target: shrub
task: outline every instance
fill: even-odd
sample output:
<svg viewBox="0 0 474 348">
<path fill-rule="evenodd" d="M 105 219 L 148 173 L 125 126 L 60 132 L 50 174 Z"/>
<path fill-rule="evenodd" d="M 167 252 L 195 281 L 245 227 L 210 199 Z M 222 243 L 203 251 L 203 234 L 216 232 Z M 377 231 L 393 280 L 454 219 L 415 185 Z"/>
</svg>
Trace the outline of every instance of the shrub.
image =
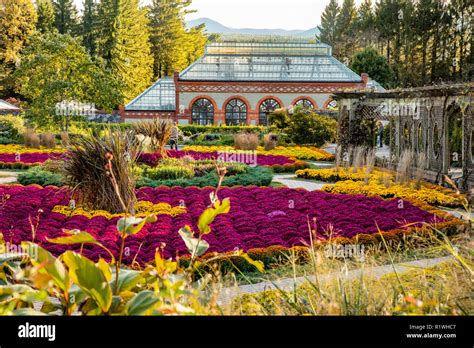
<svg viewBox="0 0 474 348">
<path fill-rule="evenodd" d="M 0 145 L 7 145 L 14 144 L 18 144 L 21 142 L 17 139 L 15 139 L 7 137 L 0 136 Z"/>
<path fill-rule="evenodd" d="M 39 148 L 41 143 L 40 138 L 36 132 L 33 129 L 29 128 L 27 128 L 23 135 L 24 143 L 26 147 L 37 148 Z"/>
<path fill-rule="evenodd" d="M 64 186 L 64 181 L 63 177 L 59 174 L 55 173 L 45 170 L 41 167 L 35 166 L 24 172 L 19 174 L 17 180 L 20 184 L 24 185 L 37 184 L 43 186 L 53 185 L 56 186 Z"/>
<path fill-rule="evenodd" d="M 155 180 L 145 177 L 140 178 L 137 182 L 137 187 L 179 186 L 181 187 L 198 186 L 196 187 L 216 186 L 218 183 L 218 177 L 215 170 L 205 174 L 202 176 L 196 176 L 192 178 L 185 178 L 162 180 Z M 236 175 L 230 176 L 226 176 L 222 184 L 224 186 L 236 186 L 240 185 L 245 186 L 251 185 L 264 186 L 269 186 L 273 178 L 273 174 L 271 169 L 264 167 L 256 166 L 258 167 L 248 167 L 246 172 Z"/>
<path fill-rule="evenodd" d="M 278 109 L 273 112 L 269 114 L 268 119 L 269 124 L 276 126 L 279 129 L 285 129 L 289 126 L 290 122 L 290 119 L 285 109 Z"/>
<path fill-rule="evenodd" d="M 64 162 L 63 160 L 53 160 L 49 159 L 46 161 L 40 166 L 43 170 L 51 172 L 60 174 L 63 172 Z"/>
<path fill-rule="evenodd" d="M 186 166 L 178 164 L 179 165 L 163 165 L 161 164 L 156 167 L 147 169 L 144 174 L 148 177 L 152 179 L 159 180 L 173 179 L 184 178 L 192 178 L 194 175 L 194 169 L 190 166 Z"/>
<path fill-rule="evenodd" d="M 304 112 L 297 109 L 296 110 L 291 118 L 290 124 L 288 128 L 288 134 L 296 144 L 312 144 L 319 147 L 329 141 L 333 141 L 335 139 L 337 126 L 337 121 L 329 117 L 324 116 L 320 116 L 312 112 Z"/>
<path fill-rule="evenodd" d="M 275 149 L 278 143 L 278 136 L 275 134 L 269 133 L 271 134 L 266 134 L 263 139 L 264 143 L 264 149 L 265 151 L 269 151 Z"/>
<path fill-rule="evenodd" d="M 11 139 L 20 140 L 21 136 L 26 130 L 24 125 L 24 121 L 21 117 L 12 115 L 0 115 L 0 137 L 5 138 Z"/>
<path fill-rule="evenodd" d="M 56 146 L 56 139 L 54 134 L 50 132 L 45 132 L 47 133 L 42 133 L 40 136 L 40 144 L 45 147 L 48 148 L 55 148 Z"/>
<path fill-rule="evenodd" d="M 234 145 L 236 149 L 241 150 L 256 150 L 259 145 L 259 137 L 257 134 L 251 133 L 241 133 L 234 136 Z"/>
<path fill-rule="evenodd" d="M 66 182 L 72 187 L 77 188 L 79 199 L 85 207 L 96 210 L 106 210 L 112 213 L 123 213 L 123 208 L 110 177 L 106 168 L 107 161 L 106 156 L 109 152 L 113 157 L 111 169 L 117 182 L 118 190 L 124 203 L 128 206 L 129 212 L 133 215 L 133 207 L 136 201 L 135 184 L 132 169 L 139 153 L 139 145 L 130 131 L 126 133 L 109 129 L 103 138 L 96 137 L 91 134 L 87 136 L 79 136 L 71 140 L 70 144 L 67 148 L 68 158 L 64 163 L 64 171 Z"/>
</svg>

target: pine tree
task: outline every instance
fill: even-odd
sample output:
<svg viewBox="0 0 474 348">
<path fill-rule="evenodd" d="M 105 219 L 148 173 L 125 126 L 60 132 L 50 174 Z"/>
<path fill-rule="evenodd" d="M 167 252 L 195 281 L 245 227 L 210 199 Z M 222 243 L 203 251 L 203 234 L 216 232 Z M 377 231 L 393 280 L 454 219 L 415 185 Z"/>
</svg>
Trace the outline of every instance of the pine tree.
<svg viewBox="0 0 474 348">
<path fill-rule="evenodd" d="M 371 0 L 365 0 L 358 9 L 354 26 L 357 33 L 357 37 L 360 44 L 363 47 L 370 45 L 375 41 L 375 17 Z"/>
<path fill-rule="evenodd" d="M 77 10 L 74 4 L 73 0 L 55 0 L 53 1 L 55 12 L 55 26 L 59 33 L 64 34 L 72 34 L 76 33 L 77 27 Z"/>
<path fill-rule="evenodd" d="M 185 50 L 186 40 L 186 33 L 184 21 L 184 16 L 186 13 L 186 9 L 190 4 L 191 0 L 153 0 L 150 10 L 151 40 L 154 59 L 154 75 L 157 77 L 168 76 L 185 68 L 187 64 L 187 59 Z"/>
<path fill-rule="evenodd" d="M 339 8 L 337 0 L 330 0 L 329 4 L 326 6 L 324 11 L 321 17 L 321 24 L 318 28 L 320 32 L 319 39 L 321 42 L 326 43 L 334 47 L 337 41 L 336 29 L 336 25 L 337 17 L 339 13 Z"/>
<path fill-rule="evenodd" d="M 96 44 L 97 36 L 98 19 L 97 12 L 97 3 L 93 0 L 84 0 L 84 10 L 82 18 L 81 27 L 81 33 L 83 46 L 85 47 L 91 56 L 96 55 L 97 47 L 97 42 Z"/>
<path fill-rule="evenodd" d="M 31 0 L 0 0 L 0 88 L 0 92 L 4 97 L 12 93 L 13 83 L 11 75 L 20 60 L 19 54 L 24 46 L 27 39 L 35 30 L 37 18 L 36 11 Z"/>
<path fill-rule="evenodd" d="M 356 9 L 354 4 L 354 0 L 344 0 L 339 14 L 337 18 L 336 27 L 336 35 L 341 42 L 336 52 L 336 56 L 341 59 L 343 59 L 345 63 L 349 63 L 349 59 L 353 56 L 355 49 L 355 41 L 354 28 L 356 17 Z"/>
<path fill-rule="evenodd" d="M 52 31 L 54 27 L 55 17 L 54 7 L 51 0 L 36 0 L 37 19 L 38 17 L 36 29 L 42 33 L 47 33 Z"/>
<path fill-rule="evenodd" d="M 115 76 L 120 81 L 125 102 L 129 101 L 148 87 L 151 82 L 152 74 L 152 64 L 153 60 L 150 52 L 149 33 L 149 22 L 146 9 L 139 6 L 139 0 L 102 0 L 99 6 L 99 17 L 101 20 L 101 29 L 98 33 L 98 54 L 105 60 Z"/>
</svg>

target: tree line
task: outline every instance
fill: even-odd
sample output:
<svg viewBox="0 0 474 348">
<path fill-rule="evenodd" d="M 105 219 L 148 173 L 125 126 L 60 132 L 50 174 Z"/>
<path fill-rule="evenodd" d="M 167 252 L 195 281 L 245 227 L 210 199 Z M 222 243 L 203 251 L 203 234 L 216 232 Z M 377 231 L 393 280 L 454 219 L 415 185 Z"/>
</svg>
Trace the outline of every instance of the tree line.
<svg viewBox="0 0 474 348">
<path fill-rule="evenodd" d="M 84 0 L 80 15 L 72 0 L 0 0 L 0 97 L 18 97 L 27 102 L 30 110 L 54 121 L 50 111 L 56 103 L 65 99 L 93 102 L 105 110 L 112 110 L 121 104 L 128 102 L 149 86 L 155 79 L 165 76 L 170 76 L 176 71 L 180 71 L 203 54 L 205 45 L 209 38 L 204 31 L 204 25 L 187 29 L 184 19 L 192 0 L 153 0 L 149 6 L 142 7 L 139 0 Z"/>
<path fill-rule="evenodd" d="M 370 0 L 365 0 L 357 7 L 352 0 L 343 0 L 341 5 L 337 0 L 330 0 L 324 11 L 321 20 L 319 40 L 333 46 L 335 57 L 349 65 L 361 57 L 379 59 L 378 64 L 368 62 L 368 68 L 377 68 L 374 78 L 381 73 L 386 87 L 408 87 L 451 82 L 472 81 L 474 76 L 473 24 L 473 0 L 379 0 L 374 3 Z M 383 57 L 388 69 L 380 73 L 380 57 L 374 57 L 374 52 Z M 362 68 L 357 61 L 355 70 Z"/>
</svg>

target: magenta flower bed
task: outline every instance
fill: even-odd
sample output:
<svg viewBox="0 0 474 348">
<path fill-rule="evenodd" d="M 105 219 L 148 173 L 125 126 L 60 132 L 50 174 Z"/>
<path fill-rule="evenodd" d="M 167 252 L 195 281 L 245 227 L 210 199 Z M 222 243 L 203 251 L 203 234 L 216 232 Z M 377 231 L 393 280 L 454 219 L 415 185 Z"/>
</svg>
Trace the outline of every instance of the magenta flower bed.
<svg viewBox="0 0 474 348">
<path fill-rule="evenodd" d="M 220 155 L 216 152 L 207 152 L 185 151 L 169 150 L 168 153 L 170 157 L 175 158 L 181 158 L 185 156 L 190 156 L 197 160 L 217 159 Z M 264 166 L 281 165 L 287 164 L 294 163 L 294 161 L 284 156 L 270 155 L 257 155 L 256 164 Z M 156 153 L 145 153 L 140 156 L 139 161 L 151 166 L 156 166 L 161 158 L 160 154 Z M 248 156 L 242 155 L 239 157 L 235 157 L 235 161 L 243 162 L 249 164 L 255 164 L 255 159 Z"/>
<path fill-rule="evenodd" d="M 398 200 L 387 201 L 374 197 L 339 195 L 317 191 L 311 192 L 302 190 L 247 187 L 239 188 L 222 188 L 219 193 L 220 198 L 229 197 L 231 201 L 231 213 L 218 216 L 212 225 L 212 233 L 204 237 L 210 244 L 210 251 L 224 252 L 239 249 L 263 248 L 277 245 L 288 247 L 309 243 L 309 236 L 307 226 L 307 216 L 317 218 L 319 233 L 333 225 L 334 235 L 352 237 L 360 233 L 377 233 L 376 223 L 383 232 L 399 228 L 408 223 L 442 221 L 437 217 L 405 201 L 404 209 L 398 209 Z M 5 240 L 17 244 L 25 240 L 31 240 L 31 228 L 28 218 L 32 217 L 34 224 L 39 208 L 42 211 L 35 240 L 56 255 L 67 249 L 79 250 L 79 246 L 62 246 L 49 243 L 45 239 L 62 235 L 62 229 L 78 229 L 88 231 L 117 255 L 119 241 L 115 226 L 118 218 L 109 220 L 104 217 L 98 216 L 91 219 L 83 216 L 68 217 L 50 210 L 56 205 L 67 205 L 69 201 L 69 192 L 64 188 L 29 186 L 15 186 L 0 185 L 0 198 L 5 194 L 12 196 L 0 210 L 0 230 L 4 235 Z M 127 239 L 124 259 L 126 263 L 131 263 L 141 243 L 143 244 L 137 258 L 140 263 L 145 263 L 153 260 L 155 249 L 166 242 L 166 256 L 187 255 L 185 246 L 177 231 L 187 223 L 195 227 L 199 215 L 209 203 L 210 188 L 164 188 L 143 188 L 137 191 L 139 199 L 155 203 L 164 202 L 176 207 L 182 200 L 188 208 L 188 212 L 174 217 L 159 214 L 157 222 L 148 225 L 138 234 Z M 105 252 L 96 246 L 84 245 L 84 254 L 95 260 L 101 255 L 107 259 Z M 322 233 L 319 238 L 327 238 Z"/>
<path fill-rule="evenodd" d="M 38 153 L 32 152 L 30 153 L 21 153 L 19 157 L 19 162 L 17 159 L 15 154 L 0 154 L 0 162 L 4 162 L 11 163 L 16 162 L 29 164 L 30 163 L 42 163 L 51 158 L 59 158 L 64 154 L 60 153 Z"/>
</svg>

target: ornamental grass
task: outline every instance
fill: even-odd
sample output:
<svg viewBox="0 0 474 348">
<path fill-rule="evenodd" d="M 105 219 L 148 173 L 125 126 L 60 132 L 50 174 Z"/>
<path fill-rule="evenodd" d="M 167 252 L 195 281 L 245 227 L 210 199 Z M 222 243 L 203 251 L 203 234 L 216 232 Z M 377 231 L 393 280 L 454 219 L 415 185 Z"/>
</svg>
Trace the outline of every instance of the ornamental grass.
<svg viewBox="0 0 474 348">
<path fill-rule="evenodd" d="M 133 131 L 138 135 L 142 135 L 149 138 L 151 142 L 150 144 L 152 152 L 158 152 L 162 156 L 166 156 L 165 146 L 167 143 L 171 134 L 172 124 L 170 120 L 155 118 L 149 121 L 139 122 L 133 126 Z"/>
<path fill-rule="evenodd" d="M 112 170 L 117 182 L 119 191 L 131 214 L 133 214 L 133 207 L 136 201 L 135 182 L 133 175 L 133 167 L 139 154 L 139 145 L 136 140 L 134 134 L 130 132 L 126 133 L 117 131 L 108 130 L 103 138 L 96 137 L 92 135 L 80 136 L 71 139 L 70 144 L 67 149 L 67 159 L 64 164 L 63 173 L 67 184 L 73 188 L 80 203 L 87 208 L 95 210 L 106 210 L 112 213 L 123 213 L 122 207 L 109 176 L 108 170 Z M 112 169 L 106 169 L 108 155 L 112 155 Z"/>
</svg>

